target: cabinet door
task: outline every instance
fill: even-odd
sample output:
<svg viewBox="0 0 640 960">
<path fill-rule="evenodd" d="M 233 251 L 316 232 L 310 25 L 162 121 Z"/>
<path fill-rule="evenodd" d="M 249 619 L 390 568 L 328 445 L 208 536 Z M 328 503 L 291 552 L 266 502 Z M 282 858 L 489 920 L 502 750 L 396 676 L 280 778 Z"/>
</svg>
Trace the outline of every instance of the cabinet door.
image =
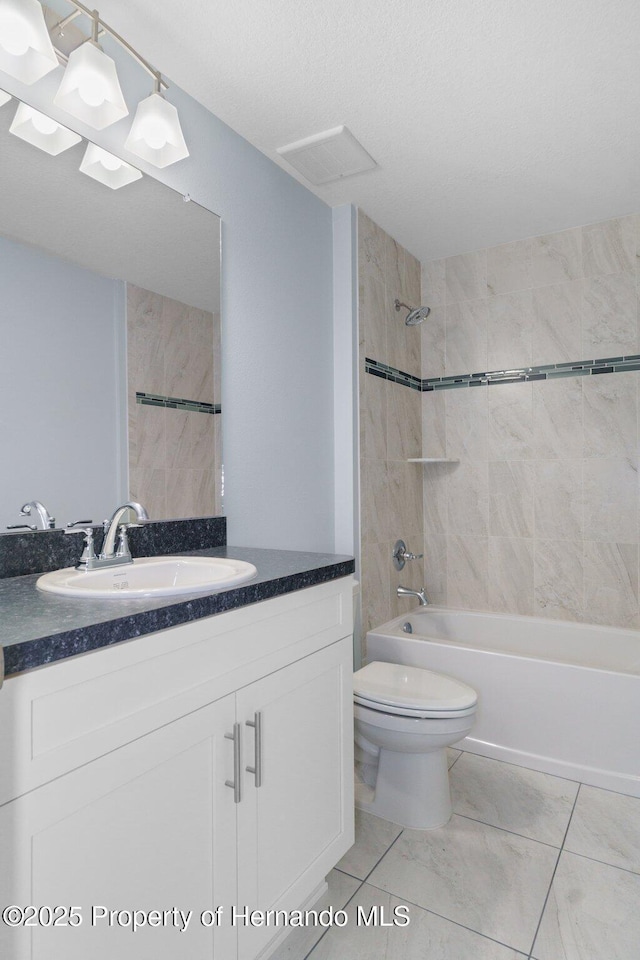
<svg viewBox="0 0 640 960">
<path fill-rule="evenodd" d="M 346 638 L 249 686 L 237 694 L 237 719 L 244 725 L 244 767 L 261 768 L 261 785 L 256 787 L 256 775 L 244 770 L 242 799 L 238 807 L 238 907 L 263 910 L 300 908 L 353 841 L 352 639 Z M 283 927 L 238 924 L 239 960 L 251 960 Z M 259 713 L 261 757 L 256 758 L 256 728 L 245 725 L 254 722 Z"/>
<path fill-rule="evenodd" d="M 208 928 L 200 923 L 200 912 L 236 900 L 236 804 L 224 780 L 233 778 L 233 744 L 223 736 L 234 729 L 235 697 L 231 695 L 109 754 L 0 808 L 0 904 L 81 907 L 83 925 L 10 930 L 0 922 L 0 956 L 9 960 L 136 960 L 145 957 L 164 960 L 186 957 L 193 960 L 228 960 L 235 956 L 237 935 L 231 928 Z M 92 906 L 115 911 L 166 911 L 158 927 L 143 926 L 133 933 L 125 912 L 110 922 L 101 909 L 92 924 Z M 185 932 L 180 932 L 185 923 L 174 910 L 193 911 Z"/>
</svg>

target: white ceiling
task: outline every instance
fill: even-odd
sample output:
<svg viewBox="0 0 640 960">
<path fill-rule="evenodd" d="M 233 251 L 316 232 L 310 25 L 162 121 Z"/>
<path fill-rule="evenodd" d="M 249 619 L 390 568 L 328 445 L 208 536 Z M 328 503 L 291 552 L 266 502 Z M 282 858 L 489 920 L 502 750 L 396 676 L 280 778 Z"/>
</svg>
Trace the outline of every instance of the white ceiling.
<svg viewBox="0 0 640 960">
<path fill-rule="evenodd" d="M 287 171 L 292 172 L 275 148 L 345 123 L 379 165 L 377 170 L 313 189 L 327 204 L 355 203 L 423 261 L 640 210 L 640 4 L 635 0 L 258 0 L 134 0 L 100 0 L 100 14 L 170 78 Z"/>
</svg>

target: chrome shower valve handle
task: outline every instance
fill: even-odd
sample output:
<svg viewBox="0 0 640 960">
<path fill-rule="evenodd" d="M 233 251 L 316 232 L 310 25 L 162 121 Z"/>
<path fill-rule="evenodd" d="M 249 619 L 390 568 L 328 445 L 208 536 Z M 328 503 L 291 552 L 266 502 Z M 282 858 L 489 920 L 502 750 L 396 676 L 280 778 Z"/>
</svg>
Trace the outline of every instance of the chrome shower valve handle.
<svg viewBox="0 0 640 960">
<path fill-rule="evenodd" d="M 404 567 L 406 562 L 410 560 L 422 559 L 425 554 L 415 554 L 407 550 L 406 543 L 400 539 L 395 543 L 392 555 L 394 566 L 396 570 L 402 570 Z"/>
</svg>

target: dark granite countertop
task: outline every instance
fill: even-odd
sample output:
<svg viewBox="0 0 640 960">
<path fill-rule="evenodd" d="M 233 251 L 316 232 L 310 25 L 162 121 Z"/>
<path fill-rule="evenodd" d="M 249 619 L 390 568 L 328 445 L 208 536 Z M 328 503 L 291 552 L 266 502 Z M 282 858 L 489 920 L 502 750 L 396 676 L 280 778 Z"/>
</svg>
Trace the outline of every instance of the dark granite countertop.
<svg viewBox="0 0 640 960">
<path fill-rule="evenodd" d="M 157 631 L 196 620 L 349 575 L 354 572 L 354 559 L 340 555 L 226 546 L 194 551 L 184 555 L 228 557 L 249 561 L 257 567 L 258 573 L 254 579 L 233 589 L 209 594 L 156 599 L 105 600 L 64 598 L 36 589 L 37 574 L 8 578 L 0 581 L 0 643 L 4 648 L 6 677 L 69 657 Z"/>
</svg>

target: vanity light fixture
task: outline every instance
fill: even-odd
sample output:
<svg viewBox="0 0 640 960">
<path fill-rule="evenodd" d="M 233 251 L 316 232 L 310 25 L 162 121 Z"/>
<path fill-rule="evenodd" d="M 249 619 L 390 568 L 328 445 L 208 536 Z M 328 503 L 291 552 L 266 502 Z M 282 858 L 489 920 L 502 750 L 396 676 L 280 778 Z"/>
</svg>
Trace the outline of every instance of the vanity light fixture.
<svg viewBox="0 0 640 960">
<path fill-rule="evenodd" d="M 141 178 L 141 172 L 120 158 L 106 151 L 94 144 L 89 143 L 79 170 L 112 189 L 118 189 Z"/>
<path fill-rule="evenodd" d="M 9 102 L 12 98 L 9 94 L 2 90 L 0 90 L 0 107 L 4 105 Z"/>
<path fill-rule="evenodd" d="M 37 0 L 0 0 L 0 69 L 29 86 L 57 67 L 59 63 L 46 26 L 43 8 Z"/>
<path fill-rule="evenodd" d="M 9 129 L 11 133 L 53 156 L 57 155 L 82 141 L 81 137 L 48 116 L 23 103 L 19 103 L 15 117 Z"/>
<path fill-rule="evenodd" d="M 129 111 L 120 86 L 115 62 L 98 43 L 106 35 L 121 46 L 154 80 L 154 92 L 139 103 L 133 123 L 125 144 L 127 150 L 152 165 L 162 168 L 189 156 L 176 107 L 165 99 L 164 91 L 169 86 L 160 73 L 114 30 L 101 20 L 98 11 L 90 9 L 78 0 L 66 0 L 74 10 L 51 27 L 52 37 L 62 36 L 67 25 L 82 15 L 90 20 L 90 36 L 80 30 L 79 43 L 68 55 L 54 47 L 46 25 L 45 9 L 48 17 L 52 11 L 39 0 L 0 0 L 0 69 L 29 85 L 61 64 L 66 65 L 59 88 L 53 99 L 55 106 L 96 130 L 101 130 L 127 116 Z M 19 133 L 18 116 L 11 127 L 12 132 L 53 153 L 44 143 L 54 144 L 54 121 L 38 113 L 39 120 L 30 119 L 30 127 L 36 127 L 45 139 L 36 140 L 32 130 Z M 135 168 L 121 160 L 116 184 L 110 175 L 106 181 L 102 174 L 96 178 L 115 188 L 142 176 Z M 0 90 L 0 106 L 11 98 Z M 66 148 L 56 143 L 56 153 Z M 70 134 L 63 125 L 58 125 L 60 131 Z M 122 176 L 128 170 L 127 180 Z"/>
<path fill-rule="evenodd" d="M 54 104 L 94 129 L 101 130 L 128 115 L 128 109 L 118 79 L 115 62 L 98 46 L 99 19 L 95 11 L 92 15 L 92 37 L 71 52 L 60 87 L 54 98 Z"/>
<path fill-rule="evenodd" d="M 162 96 L 160 78 L 157 77 L 155 92 L 139 103 L 131 129 L 125 144 L 127 150 L 157 167 L 162 168 L 188 156 L 189 152 L 181 128 L 177 109 Z"/>
</svg>

